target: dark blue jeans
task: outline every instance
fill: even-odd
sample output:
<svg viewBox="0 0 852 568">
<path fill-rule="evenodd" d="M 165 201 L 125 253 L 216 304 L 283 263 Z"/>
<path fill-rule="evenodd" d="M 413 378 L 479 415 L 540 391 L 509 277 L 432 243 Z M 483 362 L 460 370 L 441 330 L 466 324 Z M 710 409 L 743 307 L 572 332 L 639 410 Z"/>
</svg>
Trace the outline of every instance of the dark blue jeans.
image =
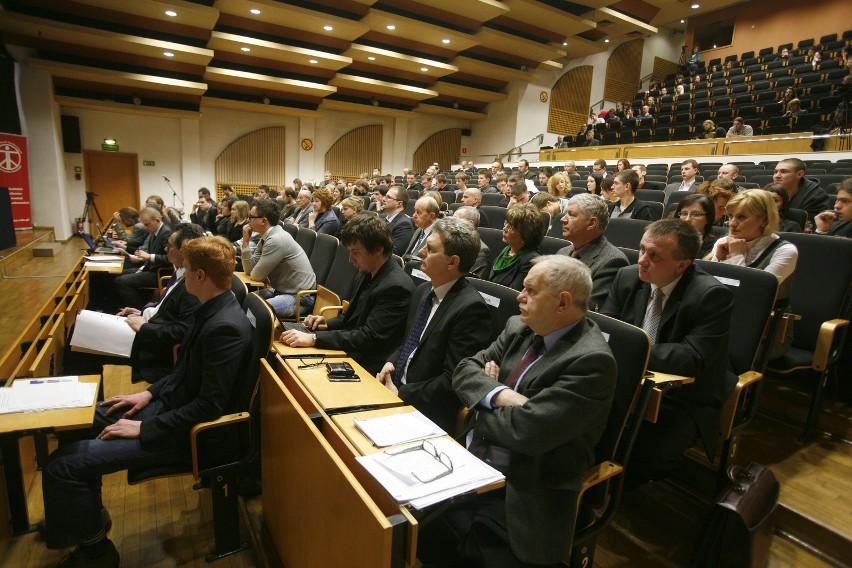
<svg viewBox="0 0 852 568">
<path fill-rule="evenodd" d="M 52 453 L 43 471 L 43 493 L 45 513 L 46 541 L 48 548 L 65 548 L 77 545 L 98 535 L 103 527 L 101 512 L 103 506 L 101 493 L 102 475 L 128 469 L 153 465 L 187 464 L 190 458 L 184 451 L 166 448 L 144 448 L 139 439 L 114 439 L 108 440 L 84 439 L 60 444 L 59 449 Z M 120 418 L 120 414 L 105 416 L 104 409 L 98 407 L 91 436 L 96 436 L 104 427 L 115 422 Z M 160 408 L 160 401 L 153 401 L 132 418 L 140 421 L 155 415 Z"/>
</svg>

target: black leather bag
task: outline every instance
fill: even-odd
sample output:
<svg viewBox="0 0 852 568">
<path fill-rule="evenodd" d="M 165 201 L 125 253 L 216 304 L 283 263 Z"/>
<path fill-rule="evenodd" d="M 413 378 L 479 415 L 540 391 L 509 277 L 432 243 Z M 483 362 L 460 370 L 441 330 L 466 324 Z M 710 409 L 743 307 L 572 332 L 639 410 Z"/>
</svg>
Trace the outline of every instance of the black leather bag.
<svg viewBox="0 0 852 568">
<path fill-rule="evenodd" d="M 769 467 L 754 463 L 746 467 L 733 465 L 728 470 L 731 486 L 723 491 L 705 521 L 701 535 L 693 553 L 691 568 L 733 567 L 762 567 L 767 565 L 774 526 L 774 512 L 778 503 L 780 485 Z"/>
</svg>

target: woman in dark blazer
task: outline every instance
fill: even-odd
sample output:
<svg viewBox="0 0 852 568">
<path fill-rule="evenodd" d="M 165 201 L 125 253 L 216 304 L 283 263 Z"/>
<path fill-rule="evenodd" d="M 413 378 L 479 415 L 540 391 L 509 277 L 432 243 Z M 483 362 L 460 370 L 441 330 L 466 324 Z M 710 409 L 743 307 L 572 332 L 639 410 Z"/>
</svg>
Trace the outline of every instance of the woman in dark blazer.
<svg viewBox="0 0 852 568">
<path fill-rule="evenodd" d="M 537 207 L 529 203 L 515 205 L 508 209 L 503 229 L 503 242 L 507 244 L 494 261 L 488 280 L 520 291 L 523 287 L 523 282 L 532 265 L 532 260 L 539 255 L 537 248 L 542 241 L 547 227 L 546 220 Z"/>
<path fill-rule="evenodd" d="M 340 227 L 340 222 L 332 206 L 334 199 L 331 191 L 327 188 L 321 188 L 314 191 L 312 198 L 313 209 L 308 218 L 308 228 L 314 230 L 318 233 L 323 233 L 335 236 L 339 233 Z"/>
</svg>

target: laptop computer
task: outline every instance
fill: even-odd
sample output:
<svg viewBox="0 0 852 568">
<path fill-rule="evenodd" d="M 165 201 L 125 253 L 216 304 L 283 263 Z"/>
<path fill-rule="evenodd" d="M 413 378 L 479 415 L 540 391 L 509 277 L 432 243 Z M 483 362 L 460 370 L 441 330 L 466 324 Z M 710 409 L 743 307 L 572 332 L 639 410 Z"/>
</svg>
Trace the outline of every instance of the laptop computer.
<svg viewBox="0 0 852 568">
<path fill-rule="evenodd" d="M 126 252 L 123 249 L 107 247 L 99 247 L 91 236 L 84 232 L 80 231 L 78 234 L 86 243 L 92 253 L 119 254 Z"/>
</svg>

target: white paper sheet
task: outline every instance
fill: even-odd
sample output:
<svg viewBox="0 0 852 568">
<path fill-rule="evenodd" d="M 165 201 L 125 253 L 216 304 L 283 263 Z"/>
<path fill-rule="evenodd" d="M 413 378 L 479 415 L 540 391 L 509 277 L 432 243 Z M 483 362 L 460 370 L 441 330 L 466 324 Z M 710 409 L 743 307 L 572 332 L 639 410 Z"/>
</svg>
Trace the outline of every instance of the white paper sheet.
<svg viewBox="0 0 852 568">
<path fill-rule="evenodd" d="M 364 433 L 376 447 L 386 447 L 434 437 L 444 435 L 444 431 L 428 418 L 418 411 L 409 412 L 368 419 L 354 419 L 355 426 Z"/>
<path fill-rule="evenodd" d="M 70 344 L 72 351 L 123 357 L 130 357 L 131 348 L 135 337 L 135 332 L 126 322 L 126 318 L 114 315 L 84 310 L 78 314 Z"/>
<path fill-rule="evenodd" d="M 83 407 L 91 406 L 97 393 L 98 383 L 80 383 L 77 376 L 15 380 L 10 388 L 0 388 L 0 414 L 18 412 L 23 412 Z"/>
</svg>

